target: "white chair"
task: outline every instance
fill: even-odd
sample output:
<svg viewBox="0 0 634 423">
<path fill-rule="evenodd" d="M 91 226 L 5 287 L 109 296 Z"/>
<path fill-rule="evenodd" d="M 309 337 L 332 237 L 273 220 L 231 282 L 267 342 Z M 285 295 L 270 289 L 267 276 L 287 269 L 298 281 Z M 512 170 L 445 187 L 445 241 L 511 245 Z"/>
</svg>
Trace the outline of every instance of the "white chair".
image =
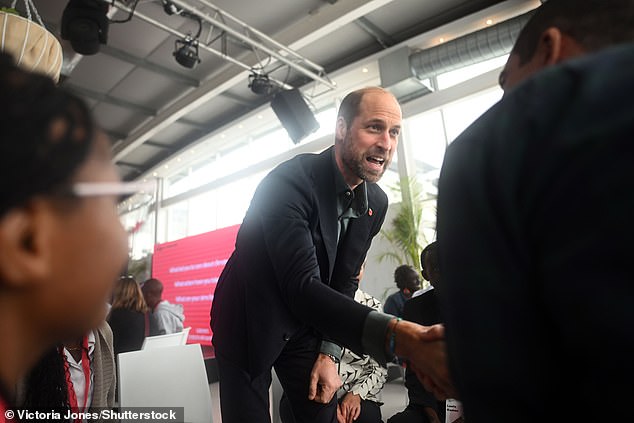
<svg viewBox="0 0 634 423">
<path fill-rule="evenodd" d="M 141 348 L 143 350 L 151 349 L 161 347 L 181 345 L 185 345 L 190 331 L 192 327 L 188 327 L 183 329 L 183 331 L 164 335 L 149 336 L 145 338 Z"/>
<path fill-rule="evenodd" d="M 184 407 L 184 422 L 199 423 L 212 423 L 211 396 L 201 348 L 199 344 L 171 346 L 123 353 L 118 354 L 118 374 L 119 404 L 120 408 L 131 407 Z"/>
</svg>

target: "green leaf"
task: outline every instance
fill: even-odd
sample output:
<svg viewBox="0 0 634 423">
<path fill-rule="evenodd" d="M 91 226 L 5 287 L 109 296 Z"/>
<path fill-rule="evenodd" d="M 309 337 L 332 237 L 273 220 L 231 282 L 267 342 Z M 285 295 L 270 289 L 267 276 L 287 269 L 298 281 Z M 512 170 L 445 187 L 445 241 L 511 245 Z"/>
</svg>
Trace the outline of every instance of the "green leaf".
<svg viewBox="0 0 634 423">
<path fill-rule="evenodd" d="M 423 226 L 422 217 L 424 207 L 434 205 L 435 196 L 427 195 L 423 192 L 422 185 L 414 178 L 404 178 L 395 185 L 389 187 L 403 199 L 399 210 L 392 220 L 389 229 L 382 229 L 380 233 L 388 243 L 392 245 L 392 250 L 381 254 L 378 258 L 379 262 L 389 259 L 399 264 L 409 264 L 420 270 L 420 253 L 427 242 L 422 231 Z"/>
</svg>

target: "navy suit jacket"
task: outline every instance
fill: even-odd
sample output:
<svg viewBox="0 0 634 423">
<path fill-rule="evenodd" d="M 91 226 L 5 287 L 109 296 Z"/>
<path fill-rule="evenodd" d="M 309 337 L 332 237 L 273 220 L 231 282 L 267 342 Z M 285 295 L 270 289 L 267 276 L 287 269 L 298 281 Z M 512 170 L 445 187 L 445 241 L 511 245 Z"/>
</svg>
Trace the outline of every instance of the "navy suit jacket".
<svg viewBox="0 0 634 423">
<path fill-rule="evenodd" d="M 411 298 L 406 301 L 403 310 L 403 319 L 424 325 L 429 326 L 443 322 L 440 313 L 435 289 L 431 289 L 417 296 Z M 445 422 L 445 402 L 437 400 L 432 393 L 426 390 L 410 366 L 406 366 L 406 370 L 405 385 L 408 392 L 409 405 L 416 406 L 422 412 L 421 407 L 430 407 L 434 409 L 438 415 L 441 422 Z"/>
<path fill-rule="evenodd" d="M 325 336 L 357 352 L 362 352 L 361 339 L 365 318 L 371 309 L 354 302 L 353 297 L 358 285 L 356 277 L 374 236 L 378 233 L 384 220 L 388 204 L 387 196 L 377 184 L 367 183 L 368 213 L 350 221 L 345 236 L 337 247 L 337 208 L 333 161 L 333 146 L 319 154 L 301 154 L 280 165 L 267 175 L 258 187 L 238 233 L 234 251 L 220 276 L 211 310 L 211 325 L 213 332 L 213 343 L 217 352 L 255 377 L 270 368 L 290 337 L 305 325 L 311 326 Z"/>
<path fill-rule="evenodd" d="M 633 251 L 634 229 L 634 43 L 571 60 L 544 70 L 516 87 L 453 142 L 447 150 L 439 182 L 438 211 L 438 237 L 442 282 L 437 291 L 446 330 L 450 367 L 464 406 L 465 419 L 471 423 L 559 421 L 628 421 L 632 419 L 631 402 L 634 395 L 634 293 Z"/>
</svg>

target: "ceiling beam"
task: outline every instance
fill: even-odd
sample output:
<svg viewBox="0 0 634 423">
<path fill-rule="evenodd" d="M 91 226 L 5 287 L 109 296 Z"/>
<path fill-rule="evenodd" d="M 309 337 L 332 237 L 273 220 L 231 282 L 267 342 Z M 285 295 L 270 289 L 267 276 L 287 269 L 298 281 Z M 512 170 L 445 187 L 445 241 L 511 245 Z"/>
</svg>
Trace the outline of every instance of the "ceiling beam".
<svg viewBox="0 0 634 423">
<path fill-rule="evenodd" d="M 163 150 L 170 151 L 175 151 L 175 149 L 173 147 L 163 144 L 153 141 L 147 141 L 146 140 L 145 145 Z"/>
<path fill-rule="evenodd" d="M 148 61 L 108 45 L 102 45 L 100 48 L 100 52 L 149 71 L 166 77 L 173 81 L 177 81 L 194 88 L 200 86 L 200 81 L 194 78 L 189 77 L 181 73 L 154 63 Z"/>
<path fill-rule="evenodd" d="M 141 165 L 131 163 L 122 161 L 118 161 L 117 163 L 116 161 L 116 165 L 124 167 L 126 167 L 142 172 L 145 170 L 143 166 Z"/>
<path fill-rule="evenodd" d="M 111 130 L 107 130 L 105 131 L 108 136 L 113 142 L 116 141 L 126 139 L 124 138 L 128 135 L 121 133 L 119 133 Z"/>
<path fill-rule="evenodd" d="M 190 126 L 199 131 L 201 131 L 205 132 L 209 130 L 208 125 L 202 124 L 198 122 L 192 120 L 190 119 L 182 118 L 177 121 L 180 123 Z"/>
<path fill-rule="evenodd" d="M 384 49 L 388 48 L 397 42 L 390 36 L 381 30 L 381 29 L 366 18 L 362 16 L 355 20 L 355 24 L 362 28 L 365 32 L 372 36 Z"/>
<path fill-rule="evenodd" d="M 324 4 L 318 8 L 310 12 L 305 19 L 299 21 L 275 35 L 276 39 L 290 48 L 294 50 L 298 50 L 317 41 L 359 18 L 368 14 L 396 0 L 348 0 L 338 2 L 334 4 Z"/>
<path fill-rule="evenodd" d="M 234 94 L 227 91 L 226 91 L 221 94 L 221 96 L 227 98 L 240 105 L 245 106 L 249 108 L 252 108 L 254 104 L 253 102 L 245 99 L 239 96 Z"/>
<path fill-rule="evenodd" d="M 116 97 L 103 93 L 101 93 L 68 83 L 64 83 L 64 87 L 77 94 L 91 99 L 96 101 L 103 102 L 138 112 L 150 116 L 156 116 L 157 111 L 154 109 Z"/>
</svg>

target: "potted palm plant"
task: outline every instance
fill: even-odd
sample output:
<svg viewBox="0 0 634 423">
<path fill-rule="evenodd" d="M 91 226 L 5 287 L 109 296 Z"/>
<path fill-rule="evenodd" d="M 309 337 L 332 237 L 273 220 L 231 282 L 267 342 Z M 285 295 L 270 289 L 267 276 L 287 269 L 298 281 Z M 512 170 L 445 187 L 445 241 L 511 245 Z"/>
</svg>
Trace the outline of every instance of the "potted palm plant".
<svg viewBox="0 0 634 423">
<path fill-rule="evenodd" d="M 437 196 L 424 192 L 421 184 L 414 178 L 403 178 L 394 186 L 390 187 L 395 193 L 400 194 L 402 200 L 400 207 L 388 226 L 381 230 L 381 235 L 394 249 L 385 252 L 377 258 L 381 262 L 388 258 L 398 264 L 409 264 L 420 270 L 420 254 L 424 246 L 428 243 L 422 230 L 423 220 L 423 210 L 427 207 L 433 206 Z"/>
</svg>

